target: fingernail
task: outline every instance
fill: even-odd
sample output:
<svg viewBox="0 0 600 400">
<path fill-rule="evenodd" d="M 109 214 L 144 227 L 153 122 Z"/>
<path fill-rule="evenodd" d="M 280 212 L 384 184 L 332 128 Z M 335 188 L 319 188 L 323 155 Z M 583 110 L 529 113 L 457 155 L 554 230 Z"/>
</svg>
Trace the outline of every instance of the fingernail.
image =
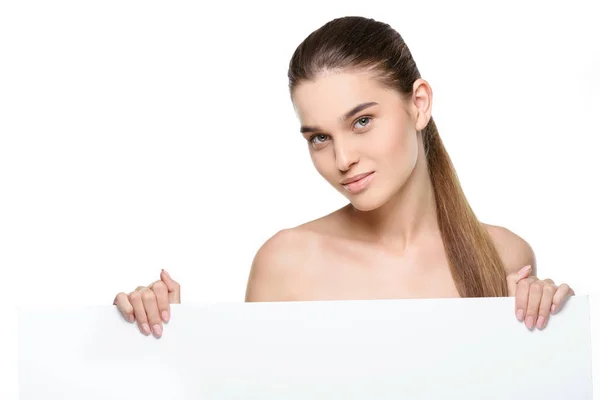
<svg viewBox="0 0 600 400">
<path fill-rule="evenodd" d="M 544 326 L 545 321 L 545 317 L 543 316 L 539 316 L 537 320 L 537 328 L 541 330 Z"/>
<path fill-rule="evenodd" d="M 517 312 L 517 317 L 519 321 L 523 321 L 524 317 L 524 311 L 523 309 L 519 309 Z"/>
<path fill-rule="evenodd" d="M 153 330 L 156 336 L 161 336 L 162 334 L 162 329 L 160 325 L 156 324 L 157 325 L 153 325 Z"/>
<path fill-rule="evenodd" d="M 518 275 L 520 276 L 522 276 L 526 273 L 531 269 L 531 265 L 528 265 L 524 267 L 519 271 Z"/>
<path fill-rule="evenodd" d="M 134 316 L 130 314 L 129 316 L 128 314 L 126 318 L 128 322 L 133 323 L 135 321 L 135 317 Z"/>
<path fill-rule="evenodd" d="M 169 279 L 170 277 L 170 276 L 168 272 L 164 269 L 162 269 L 162 271 Z"/>
<path fill-rule="evenodd" d="M 167 323 L 169 319 L 167 311 L 163 311 L 161 314 L 163 322 Z"/>
<path fill-rule="evenodd" d="M 143 323 L 142 326 L 142 331 L 147 335 L 149 335 L 151 332 L 148 324 L 147 323 Z"/>
<path fill-rule="evenodd" d="M 551 312 L 554 314 L 556 311 L 556 306 L 554 303 L 551 307 Z"/>
<path fill-rule="evenodd" d="M 528 316 L 526 320 L 526 325 L 529 330 L 533 329 L 534 323 L 534 318 L 532 316 Z"/>
</svg>

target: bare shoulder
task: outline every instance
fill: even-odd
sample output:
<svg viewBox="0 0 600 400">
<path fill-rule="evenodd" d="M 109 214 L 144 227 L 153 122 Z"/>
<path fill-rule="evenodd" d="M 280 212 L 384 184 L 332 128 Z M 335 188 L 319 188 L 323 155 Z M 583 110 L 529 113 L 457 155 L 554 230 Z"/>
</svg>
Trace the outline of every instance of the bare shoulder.
<svg viewBox="0 0 600 400">
<path fill-rule="evenodd" d="M 294 300 L 295 287 L 298 283 L 297 277 L 302 266 L 308 263 L 315 246 L 316 241 L 312 232 L 302 226 L 281 230 L 268 239 L 258 250 L 252 263 L 246 291 L 246 302 L 271 301 L 287 301 Z"/>
<path fill-rule="evenodd" d="M 326 250 L 337 238 L 341 229 L 339 222 L 340 209 L 329 214 L 295 227 L 281 230 L 269 238 L 258 250 L 252 263 L 246 290 L 246 302 L 281 301 L 294 301 L 305 297 L 310 288 L 312 280 L 322 265 Z"/>
<path fill-rule="evenodd" d="M 486 229 L 492 240 L 505 266 L 507 274 L 519 271 L 523 266 L 532 265 L 532 275 L 536 275 L 536 265 L 535 254 L 529 243 L 524 239 L 515 233 L 504 227 L 486 224 L 482 224 Z"/>
</svg>

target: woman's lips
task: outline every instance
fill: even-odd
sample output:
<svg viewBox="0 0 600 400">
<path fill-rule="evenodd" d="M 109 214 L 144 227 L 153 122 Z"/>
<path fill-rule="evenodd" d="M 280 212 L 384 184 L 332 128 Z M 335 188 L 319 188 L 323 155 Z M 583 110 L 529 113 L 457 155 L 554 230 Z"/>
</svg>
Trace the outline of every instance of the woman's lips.
<svg viewBox="0 0 600 400">
<path fill-rule="evenodd" d="M 370 172 L 368 173 L 360 174 L 345 180 L 341 182 L 344 188 L 349 192 L 353 194 L 356 194 L 366 189 L 368 185 L 371 181 L 373 177 L 374 172 Z"/>
</svg>

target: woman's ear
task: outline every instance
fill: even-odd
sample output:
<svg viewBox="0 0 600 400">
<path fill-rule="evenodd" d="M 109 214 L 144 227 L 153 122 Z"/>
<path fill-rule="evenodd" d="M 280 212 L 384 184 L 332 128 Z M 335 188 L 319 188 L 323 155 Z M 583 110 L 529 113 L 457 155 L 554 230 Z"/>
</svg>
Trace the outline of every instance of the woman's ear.
<svg viewBox="0 0 600 400">
<path fill-rule="evenodd" d="M 429 84 L 424 79 L 417 79 L 413 84 L 412 107 L 414 108 L 415 122 L 415 129 L 419 131 L 423 130 L 427 125 L 431 119 L 432 99 L 432 90 Z"/>
</svg>

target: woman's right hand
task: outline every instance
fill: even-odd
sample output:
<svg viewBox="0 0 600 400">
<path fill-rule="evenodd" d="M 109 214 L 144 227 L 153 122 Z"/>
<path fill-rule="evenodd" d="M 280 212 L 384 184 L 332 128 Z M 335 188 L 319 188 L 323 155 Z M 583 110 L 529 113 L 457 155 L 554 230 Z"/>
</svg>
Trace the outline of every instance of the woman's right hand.
<svg viewBox="0 0 600 400">
<path fill-rule="evenodd" d="M 170 277 L 168 273 L 163 269 L 161 272 L 159 280 L 145 287 L 141 286 L 134 291 L 128 294 L 122 292 L 116 295 L 113 304 L 116 305 L 126 320 L 132 323 L 137 321 L 137 324 L 141 332 L 147 336 L 152 333 L 157 338 L 162 336 L 163 330 L 163 323 L 169 322 L 170 316 L 170 304 L 180 304 L 180 285 Z"/>
</svg>

